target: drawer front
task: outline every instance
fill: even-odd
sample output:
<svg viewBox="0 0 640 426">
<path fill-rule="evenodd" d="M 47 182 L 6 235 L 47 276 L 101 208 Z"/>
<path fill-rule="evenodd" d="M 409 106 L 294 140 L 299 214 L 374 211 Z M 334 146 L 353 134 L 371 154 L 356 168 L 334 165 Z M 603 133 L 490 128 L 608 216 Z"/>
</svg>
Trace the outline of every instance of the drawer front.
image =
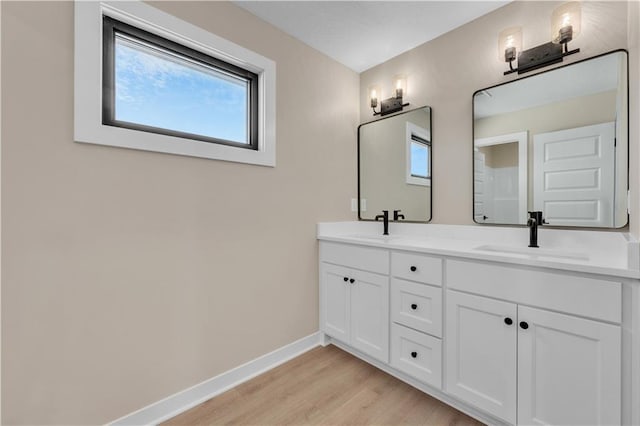
<svg viewBox="0 0 640 426">
<path fill-rule="evenodd" d="M 392 275 L 399 278 L 440 286 L 442 285 L 442 259 L 425 255 L 400 252 L 391 252 L 391 267 Z"/>
<path fill-rule="evenodd" d="M 442 347 L 440 339 L 424 334 L 397 324 L 392 324 L 391 335 L 391 365 L 397 369 L 421 381 L 439 389 L 441 388 L 442 368 Z"/>
<path fill-rule="evenodd" d="M 547 309 L 617 323 L 621 323 L 621 283 L 596 279 L 529 269 L 522 269 L 492 264 L 490 263 L 446 260 L 447 287 L 451 289 L 497 298 L 521 304 L 541 307 Z"/>
<path fill-rule="evenodd" d="M 320 261 L 353 268 L 377 273 L 387 275 L 389 274 L 389 252 L 388 250 L 345 244 L 320 241 Z"/>
<path fill-rule="evenodd" d="M 393 277 L 391 289 L 391 312 L 392 320 L 397 323 L 437 337 L 442 337 L 442 289 L 437 287 L 412 282 L 394 278 Z"/>
</svg>

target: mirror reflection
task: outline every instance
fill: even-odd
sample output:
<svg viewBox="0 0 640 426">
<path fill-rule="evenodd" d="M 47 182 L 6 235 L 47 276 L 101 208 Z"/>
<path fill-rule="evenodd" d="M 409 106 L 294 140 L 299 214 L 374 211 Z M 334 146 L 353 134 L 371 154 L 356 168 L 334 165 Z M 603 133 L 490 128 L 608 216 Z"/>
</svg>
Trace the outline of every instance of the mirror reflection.
<svg viewBox="0 0 640 426">
<path fill-rule="evenodd" d="M 615 51 L 610 53 L 497 86 L 477 91 L 473 96 L 474 118 L 474 221 L 478 223 L 501 224 L 526 224 L 528 211 L 541 211 L 548 225 L 618 228 L 627 225 L 628 153 L 628 84 L 626 51 Z"/>
<path fill-rule="evenodd" d="M 394 219 L 393 211 L 400 210 L 396 216 L 398 220 L 410 222 L 428 222 L 431 218 L 431 148 L 431 108 L 423 107 L 414 110 L 398 114 L 360 125 L 358 129 L 358 167 L 359 219 L 364 220 L 372 220 L 384 210 L 390 211 L 390 220 Z"/>
</svg>

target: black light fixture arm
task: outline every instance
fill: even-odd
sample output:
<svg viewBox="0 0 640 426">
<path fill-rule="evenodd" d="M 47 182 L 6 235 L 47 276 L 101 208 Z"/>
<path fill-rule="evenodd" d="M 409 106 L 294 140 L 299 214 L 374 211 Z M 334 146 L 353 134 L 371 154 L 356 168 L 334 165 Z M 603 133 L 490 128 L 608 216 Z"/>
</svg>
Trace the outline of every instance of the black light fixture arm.
<svg viewBox="0 0 640 426">
<path fill-rule="evenodd" d="M 509 63 L 509 69 L 502 74 L 507 75 L 516 72 L 520 74 L 528 72 L 554 64 L 562 62 L 564 57 L 580 52 L 580 49 L 568 50 L 567 43 L 558 44 L 551 42 L 550 42 L 522 51 L 518 56 L 518 64 L 517 68 L 513 68 L 513 60 L 505 61 Z"/>
</svg>

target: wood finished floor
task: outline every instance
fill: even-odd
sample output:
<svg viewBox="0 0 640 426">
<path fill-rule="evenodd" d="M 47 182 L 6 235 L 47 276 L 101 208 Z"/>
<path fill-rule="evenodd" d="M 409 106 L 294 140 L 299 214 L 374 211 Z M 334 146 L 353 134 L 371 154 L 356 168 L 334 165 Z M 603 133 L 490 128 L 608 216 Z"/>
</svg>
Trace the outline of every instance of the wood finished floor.
<svg viewBox="0 0 640 426">
<path fill-rule="evenodd" d="M 274 369 L 238 386 L 167 421 L 162 425 L 202 425 L 207 424 L 264 425 L 475 425 L 483 424 L 387 374 L 334 346 L 316 348 Z"/>
</svg>

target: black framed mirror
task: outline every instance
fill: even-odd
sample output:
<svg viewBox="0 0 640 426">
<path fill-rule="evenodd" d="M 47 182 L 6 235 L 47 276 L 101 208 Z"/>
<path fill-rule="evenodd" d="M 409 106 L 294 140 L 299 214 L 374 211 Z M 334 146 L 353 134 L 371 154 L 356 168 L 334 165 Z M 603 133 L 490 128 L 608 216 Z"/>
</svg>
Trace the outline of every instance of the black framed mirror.
<svg viewBox="0 0 640 426">
<path fill-rule="evenodd" d="M 359 203 L 358 214 L 360 220 L 375 220 L 375 216 L 387 209 L 390 213 L 390 220 L 394 219 L 393 211 L 399 211 L 396 216 L 397 220 L 408 222 L 427 222 L 431 220 L 432 212 L 432 137 L 431 107 L 425 106 L 362 124 L 358 128 L 358 197 Z"/>
<path fill-rule="evenodd" d="M 617 50 L 533 75 L 476 91 L 473 96 L 473 173 L 474 221 L 481 224 L 526 225 L 528 211 L 542 211 L 546 224 L 553 226 L 603 228 L 621 228 L 628 224 L 628 53 L 624 50 Z"/>
</svg>

